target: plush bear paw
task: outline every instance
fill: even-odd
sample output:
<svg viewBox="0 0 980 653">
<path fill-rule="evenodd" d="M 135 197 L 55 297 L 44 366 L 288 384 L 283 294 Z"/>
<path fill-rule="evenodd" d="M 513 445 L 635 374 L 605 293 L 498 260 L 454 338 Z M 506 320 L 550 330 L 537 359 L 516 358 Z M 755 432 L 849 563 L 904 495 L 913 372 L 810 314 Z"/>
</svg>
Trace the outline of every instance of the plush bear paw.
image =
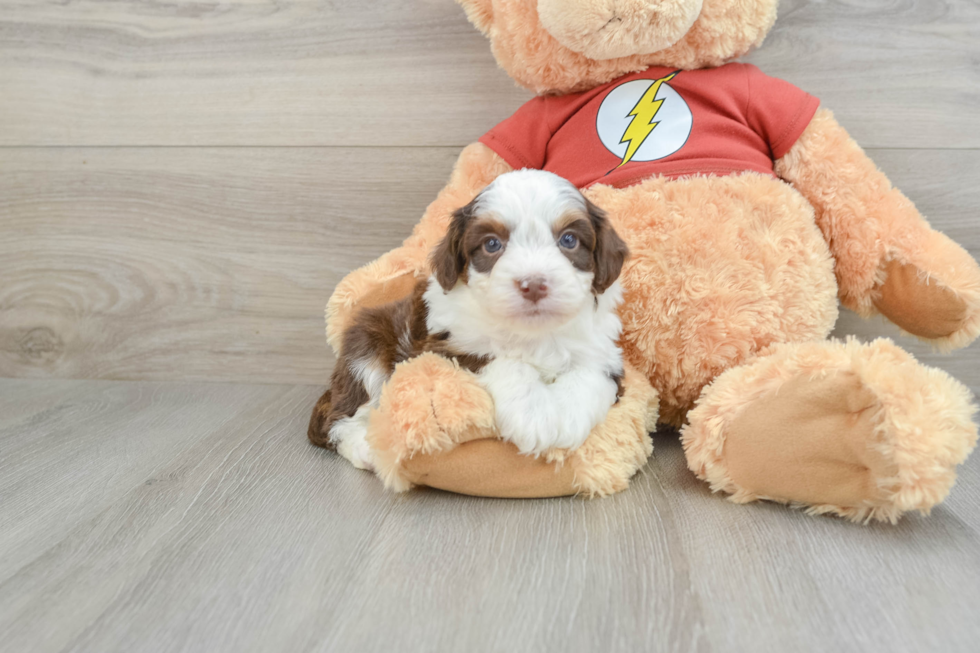
<svg viewBox="0 0 980 653">
<path fill-rule="evenodd" d="M 824 342 L 776 346 L 770 354 L 721 375 L 701 396 L 682 435 L 689 466 L 698 476 L 710 482 L 712 489 L 728 492 L 737 503 L 764 498 L 805 507 L 812 513 L 834 513 L 856 520 L 894 521 L 908 510 L 927 511 L 946 497 L 956 478 L 955 470 L 976 444 L 977 428 L 971 419 L 975 409 L 970 391 L 941 370 L 924 367 L 890 341 L 882 339 L 869 344 Z"/>
<path fill-rule="evenodd" d="M 888 319 L 907 332 L 922 338 L 936 341 L 942 348 L 951 349 L 967 345 L 980 334 L 980 267 L 966 251 L 941 233 L 930 231 L 918 251 L 908 255 L 899 255 L 886 261 L 881 268 L 882 281 L 875 289 L 873 301 L 875 308 Z"/>
<path fill-rule="evenodd" d="M 452 361 L 434 354 L 426 353 L 398 365 L 383 391 L 378 409 L 371 412 L 367 439 L 373 452 L 377 473 L 389 488 L 398 491 L 408 490 L 413 483 L 402 473 L 404 461 L 418 455 L 432 455 L 450 451 L 461 443 L 474 439 L 491 437 L 493 429 L 493 400 L 478 383 L 474 375 L 462 369 Z"/>
</svg>

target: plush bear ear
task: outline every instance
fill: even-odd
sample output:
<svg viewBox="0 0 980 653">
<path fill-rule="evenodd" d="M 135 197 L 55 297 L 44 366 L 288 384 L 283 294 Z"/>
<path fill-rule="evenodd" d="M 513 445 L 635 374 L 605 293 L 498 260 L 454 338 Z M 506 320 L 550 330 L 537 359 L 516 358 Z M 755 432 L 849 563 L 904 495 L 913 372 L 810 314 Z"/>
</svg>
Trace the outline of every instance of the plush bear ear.
<svg viewBox="0 0 980 653">
<path fill-rule="evenodd" d="M 469 20 L 476 27 L 485 35 L 488 33 L 493 20 L 493 13 L 492 0 L 456 0 L 464 9 Z"/>
</svg>

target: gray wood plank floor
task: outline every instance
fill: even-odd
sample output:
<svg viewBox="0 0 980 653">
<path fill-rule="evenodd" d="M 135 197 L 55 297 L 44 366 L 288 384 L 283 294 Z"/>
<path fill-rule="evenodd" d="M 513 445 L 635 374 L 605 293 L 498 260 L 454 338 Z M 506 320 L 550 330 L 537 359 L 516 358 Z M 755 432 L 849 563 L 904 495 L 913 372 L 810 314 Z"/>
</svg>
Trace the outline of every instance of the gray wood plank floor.
<svg viewBox="0 0 980 653">
<path fill-rule="evenodd" d="M 61 651 L 544 651 L 975 651 L 980 632 L 975 613 L 980 597 L 980 457 L 969 460 L 950 499 L 929 517 L 911 516 L 896 526 L 856 525 L 764 504 L 737 506 L 714 496 L 686 470 L 676 435 L 658 434 L 654 457 L 626 492 L 604 500 L 565 499 L 526 501 L 475 499 L 433 491 L 388 495 L 375 478 L 307 444 L 302 436 L 306 410 L 317 394 L 317 387 L 133 382 L 0 380 L 0 649 L 11 653 Z"/>
<path fill-rule="evenodd" d="M 530 97 L 497 68 L 487 45 L 450 0 L 264 1 L 0 0 L 0 378 L 0 408 L 0 652 L 449 651 L 980 651 L 980 455 L 968 461 L 950 498 L 929 517 L 911 516 L 896 526 L 857 526 L 765 504 L 735 506 L 712 494 L 687 471 L 675 434 L 657 434 L 654 457 L 625 493 L 603 500 L 508 501 L 465 498 L 433 491 L 387 495 L 376 479 L 305 443 L 305 419 L 332 362 L 323 341 L 322 306 L 341 275 L 400 243 L 444 182 L 458 151 Z M 933 223 L 980 258 L 980 5 L 974 0 L 783 0 L 776 28 L 750 61 L 818 96 Z M 980 345 L 942 357 L 882 322 L 844 312 L 834 335 L 893 336 L 925 362 L 942 367 L 980 393 Z"/>
</svg>

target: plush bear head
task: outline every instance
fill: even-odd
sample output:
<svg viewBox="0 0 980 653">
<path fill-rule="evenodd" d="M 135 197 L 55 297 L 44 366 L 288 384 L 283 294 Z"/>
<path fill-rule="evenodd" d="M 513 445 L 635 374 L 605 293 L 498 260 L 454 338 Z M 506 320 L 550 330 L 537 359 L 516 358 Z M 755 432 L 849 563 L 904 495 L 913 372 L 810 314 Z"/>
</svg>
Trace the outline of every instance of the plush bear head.
<svg viewBox="0 0 980 653">
<path fill-rule="evenodd" d="M 761 43 L 775 21 L 778 0 L 457 0 L 463 7 L 472 23 L 490 38 L 494 55 L 503 69 L 521 85 L 537 93 L 558 94 L 586 90 L 626 74 L 655 66 L 691 69 L 717 66 L 743 55 Z"/>
</svg>

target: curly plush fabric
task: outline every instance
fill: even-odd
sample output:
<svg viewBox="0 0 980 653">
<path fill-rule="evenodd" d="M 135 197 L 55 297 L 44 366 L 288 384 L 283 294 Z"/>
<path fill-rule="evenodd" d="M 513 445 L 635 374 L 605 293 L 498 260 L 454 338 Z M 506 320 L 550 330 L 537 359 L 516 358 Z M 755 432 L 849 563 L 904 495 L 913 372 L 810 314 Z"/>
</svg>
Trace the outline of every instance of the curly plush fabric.
<svg viewBox="0 0 980 653">
<path fill-rule="evenodd" d="M 857 521 L 877 520 L 895 522 L 902 513 L 913 509 L 925 513 L 946 497 L 956 478 L 955 469 L 975 447 L 978 429 L 972 418 L 976 411 L 970 390 L 941 370 L 921 366 L 912 356 L 884 338 L 865 345 L 854 340 L 780 345 L 750 364 L 723 373 L 706 389 L 681 436 L 690 468 L 714 490 L 729 493 L 732 501 L 742 503 L 762 498 L 792 504 L 815 514 L 832 513 Z M 797 409 L 791 422 L 779 426 L 764 455 L 757 456 L 750 480 L 769 486 L 769 490 L 739 482 L 729 467 L 734 426 L 745 412 L 767 396 L 799 406 L 831 386 L 839 379 L 854 380 L 846 386 L 851 394 L 863 394 L 851 416 L 834 429 L 819 429 L 815 434 L 816 442 L 806 437 L 808 413 Z M 794 500 L 793 493 L 813 482 L 807 476 L 819 479 L 835 478 L 835 484 L 820 483 L 807 489 L 807 501 Z M 803 466 L 791 468 L 796 477 L 773 485 L 772 479 L 786 472 L 785 460 L 797 460 Z M 836 485 L 866 487 L 841 500 Z M 798 380 L 811 383 L 811 389 L 795 383 L 796 392 L 788 389 Z M 758 432 L 734 434 L 743 438 L 757 438 Z M 767 405 L 769 419 L 778 409 L 776 404 Z M 860 427 L 862 413 L 868 419 L 869 429 Z M 843 406 L 848 402 L 845 395 L 833 403 Z M 783 493 L 770 492 L 777 485 Z"/>
<path fill-rule="evenodd" d="M 821 135 L 810 132 L 782 163 L 781 171 L 794 178 L 800 190 L 761 174 L 650 180 L 623 190 L 597 185 L 587 190 L 591 200 L 604 207 L 633 254 L 621 277 L 625 291 L 623 345 L 627 360 L 635 367 L 625 378 L 626 398 L 609 416 L 610 431 L 598 430 L 574 457 L 555 452 L 540 461 L 521 456 L 493 437 L 491 404 L 473 377 L 442 360 L 414 360 L 396 372 L 372 421 L 371 445 L 378 455 L 379 474 L 393 490 L 424 484 L 465 493 L 504 496 L 602 495 L 621 490 L 649 454 L 645 434 L 659 398 L 660 420 L 679 425 L 690 419 L 685 438 L 691 468 L 739 501 L 768 498 L 857 519 L 895 519 L 905 510 L 926 510 L 944 497 L 955 477 L 955 468 L 972 446 L 972 406 L 969 393 L 942 372 L 925 369 L 892 345 L 876 344 L 873 356 L 850 344 L 845 355 L 824 341 L 836 318 L 835 252 L 843 287 L 849 280 L 847 268 L 882 260 L 881 227 L 862 249 L 860 213 L 849 212 L 848 194 L 820 192 L 820 183 L 845 184 L 854 170 L 874 170 L 864 158 L 840 167 L 805 159 L 799 154 Z M 860 391 L 874 393 L 874 420 L 865 430 L 879 439 L 880 458 L 856 458 L 886 471 L 848 482 L 855 496 L 828 496 L 819 486 L 786 495 L 738 484 L 723 460 L 725 438 L 740 422 L 725 430 L 724 414 L 756 412 L 771 386 L 756 383 L 759 366 L 785 381 L 802 368 L 789 352 L 804 352 L 808 374 L 830 378 L 844 370 L 841 387 L 830 387 L 832 397 L 851 388 L 851 375 L 860 380 Z M 508 165 L 481 144 L 465 149 L 452 180 L 403 246 L 353 274 L 339 286 L 328 308 L 328 333 L 337 334 L 354 306 L 399 289 L 425 271 L 428 252 L 444 234 L 450 206 L 467 201 Z M 931 262 L 956 284 L 956 296 L 971 299 L 978 268 L 972 260 L 952 257 L 948 270 L 940 259 Z M 757 469 L 742 477 L 756 479 L 771 463 L 783 465 L 769 474 L 808 477 L 807 457 L 749 457 Z M 930 262 L 930 242 L 950 242 L 926 228 L 916 262 Z M 821 432 L 800 441 L 821 459 Z M 875 194 L 852 189 L 873 217 Z M 800 432 L 799 424 L 768 423 L 763 430 Z M 881 273 L 865 294 L 885 296 Z M 862 432 L 855 431 L 847 450 L 860 450 Z M 969 341 L 972 322 L 966 321 L 958 341 Z M 835 131 L 834 123 L 820 122 L 812 130 Z M 758 436 L 748 443 L 750 451 L 766 441 Z M 890 185 L 876 190 L 889 203 Z M 831 453 L 840 442 L 824 443 Z M 700 395 L 700 407 L 688 415 Z"/>
<path fill-rule="evenodd" d="M 814 224 L 812 209 L 793 188 L 760 174 L 748 173 L 739 176 L 690 178 L 679 180 L 653 179 L 622 190 L 596 184 L 585 195 L 607 211 L 617 232 L 626 240 L 632 254 L 621 276 L 624 288 L 623 345 L 626 359 L 650 379 L 660 395 L 660 420 L 679 427 L 703 387 L 724 370 L 745 361 L 765 347 L 778 342 L 797 342 L 827 338 L 837 318 L 836 292 L 832 260 L 825 240 Z M 409 288 L 416 275 L 423 274 L 429 252 L 445 233 L 450 205 L 471 199 L 482 187 L 486 175 L 470 174 L 460 181 L 465 185 L 441 196 L 433 203 L 405 245 L 350 275 L 338 287 L 328 305 L 328 339 L 334 347 L 353 305 L 362 305 L 361 297 L 379 294 L 377 288 Z M 464 150 L 454 176 L 458 178 L 476 161 L 498 170 L 507 165 L 479 143 Z"/>
<path fill-rule="evenodd" d="M 672 46 L 655 53 L 607 59 L 591 59 L 564 46 L 540 26 L 537 11 L 537 0 L 456 0 L 463 6 L 473 24 L 489 36 L 494 54 L 501 66 L 521 85 L 537 93 L 566 93 L 588 89 L 628 73 L 654 66 L 693 69 L 720 65 L 743 55 L 761 43 L 776 19 L 776 3 L 765 0 L 705 0 L 698 19 L 684 37 Z"/>
<path fill-rule="evenodd" d="M 836 273 L 841 303 L 866 317 L 878 310 L 914 335 L 933 340 L 944 350 L 965 346 L 980 335 L 980 272 L 972 258 L 964 249 L 942 234 L 932 230 L 913 205 L 873 163 L 826 109 L 821 109 L 790 151 L 776 163 L 776 173 L 796 186 L 815 209 L 816 220 L 836 260 Z M 904 273 L 921 284 L 905 283 L 903 291 L 893 298 L 888 296 L 886 285 L 889 269 L 897 276 Z M 948 289 L 949 296 L 934 297 Z"/>
<path fill-rule="evenodd" d="M 570 495 L 603 496 L 623 490 L 652 452 L 652 441 L 646 434 L 657 427 L 657 396 L 649 382 L 636 370 L 626 366 L 623 396 L 582 447 L 575 451 L 553 450 L 540 458 L 518 455 L 512 444 L 495 439 L 493 402 L 471 373 L 434 354 L 425 354 L 399 365 L 383 393 L 379 408 L 372 413 L 368 440 L 376 454 L 377 474 L 389 489 L 403 492 L 418 484 L 470 494 L 513 497 Z"/>
<path fill-rule="evenodd" d="M 814 224 L 811 206 L 793 189 L 761 174 L 747 173 L 739 176 L 695 177 L 674 181 L 656 178 L 622 190 L 593 185 L 585 194 L 606 211 L 633 254 L 623 272 L 624 304 L 622 309 L 624 353 L 628 361 L 651 379 L 661 398 L 661 420 L 679 427 L 704 386 L 723 371 L 749 359 L 762 349 L 776 343 L 826 339 L 837 318 L 836 291 L 832 261 L 826 242 Z"/>
<path fill-rule="evenodd" d="M 865 315 L 877 310 L 904 329 L 946 348 L 966 346 L 980 334 L 980 266 L 961 248 L 930 226 L 826 111 L 820 111 L 773 169 L 778 176 L 715 170 L 680 179 L 650 178 L 623 189 L 595 184 L 585 194 L 605 211 L 632 253 L 621 277 L 624 292 L 622 345 L 627 363 L 623 397 L 580 449 L 530 458 L 495 436 L 492 403 L 474 376 L 431 354 L 399 365 L 371 416 L 369 439 L 381 479 L 395 491 L 420 484 L 475 495 L 514 497 L 568 495 L 601 496 L 622 490 L 652 451 L 647 433 L 658 419 L 680 427 L 691 470 L 737 502 L 768 499 L 853 519 L 895 521 L 905 510 L 927 511 L 949 493 L 957 468 L 977 441 L 971 392 L 941 371 L 924 367 L 888 340 L 866 345 L 825 341 L 837 317 L 837 300 Z M 654 65 L 690 69 L 723 64 L 759 44 L 774 21 L 776 0 L 705 0 L 693 25 L 680 40 L 659 52 L 607 59 L 589 58 L 559 43 L 538 20 L 536 0 L 459 0 L 470 18 L 489 38 L 498 63 L 521 84 L 540 93 L 565 93 L 589 88 Z M 451 179 L 404 245 L 345 278 L 327 306 L 327 337 L 334 348 L 354 309 L 400 297 L 427 271 L 427 256 L 445 232 L 450 215 L 511 166 L 479 142 L 464 149 Z M 614 36 L 593 38 L 601 11 L 655 11 L 642 0 L 576 0 L 567 11 L 548 14 L 560 37 L 582 51 L 608 46 L 628 52 L 628 31 L 646 28 L 638 13 L 622 20 Z M 665 34 L 690 16 L 662 21 Z M 641 51 L 648 34 L 636 36 L 636 53 Z"/>
</svg>

